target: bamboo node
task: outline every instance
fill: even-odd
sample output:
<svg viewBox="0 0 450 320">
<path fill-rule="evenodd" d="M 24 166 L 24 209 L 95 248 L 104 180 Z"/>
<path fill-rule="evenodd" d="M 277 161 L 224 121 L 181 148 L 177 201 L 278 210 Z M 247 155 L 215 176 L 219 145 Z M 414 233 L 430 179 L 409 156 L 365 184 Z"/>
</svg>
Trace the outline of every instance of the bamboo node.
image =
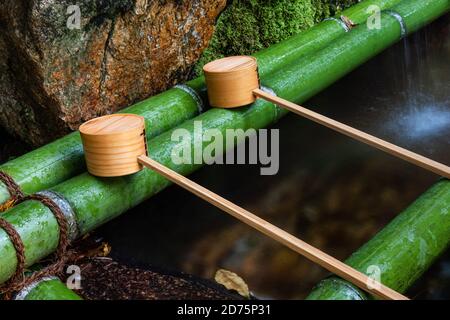
<svg viewBox="0 0 450 320">
<path fill-rule="evenodd" d="M 403 17 L 397 12 L 393 10 L 389 9 L 386 9 L 381 12 L 389 15 L 396 19 L 399 23 L 400 24 L 401 34 L 400 39 L 402 39 L 407 36 L 408 32 L 406 24 Z"/>
<path fill-rule="evenodd" d="M 185 92 L 191 96 L 194 100 L 196 102 L 199 113 L 200 115 L 205 109 L 205 105 L 204 107 L 203 101 L 199 94 L 198 94 L 196 90 L 185 84 L 178 84 L 173 87 Z"/>
<path fill-rule="evenodd" d="M 62 195 L 54 191 L 50 190 L 45 190 L 36 193 L 36 195 L 42 196 L 52 200 L 62 213 L 64 216 L 67 224 L 68 230 L 68 237 L 69 241 L 75 240 L 79 235 L 79 230 L 77 221 L 75 213 L 70 204 Z"/>
<path fill-rule="evenodd" d="M 48 277 L 43 277 L 37 280 L 32 282 L 25 286 L 14 296 L 14 300 L 25 300 L 28 295 L 34 289 L 40 284 L 43 282 L 57 280 L 60 278 L 53 276 L 46 276 Z"/>
</svg>

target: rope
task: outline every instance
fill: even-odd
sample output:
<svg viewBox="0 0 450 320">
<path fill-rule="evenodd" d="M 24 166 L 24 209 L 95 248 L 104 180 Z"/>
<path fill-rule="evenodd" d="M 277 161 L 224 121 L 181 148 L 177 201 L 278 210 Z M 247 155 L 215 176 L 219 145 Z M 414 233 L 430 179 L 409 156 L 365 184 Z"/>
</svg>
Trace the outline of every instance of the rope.
<svg viewBox="0 0 450 320">
<path fill-rule="evenodd" d="M 6 282 L 0 286 L 0 294 L 7 294 L 10 290 L 10 288 L 15 288 L 17 283 L 21 283 L 24 281 L 25 261 L 25 251 L 23 242 L 19 234 L 16 230 L 12 224 L 3 218 L 0 218 L 0 226 L 6 233 L 10 239 L 15 249 L 16 253 L 17 263 L 16 270 L 13 276 Z"/>
<path fill-rule="evenodd" d="M 24 278 L 25 260 L 25 249 L 19 234 L 9 222 L 2 218 L 0 218 L 0 225 L 7 233 L 15 249 L 18 262 L 14 276 L 6 283 L 0 287 L 2 294 L 5 294 L 5 299 L 11 299 L 13 293 L 18 291 L 36 281 L 42 278 L 57 274 L 61 272 L 67 259 L 66 255 L 69 242 L 69 236 L 68 223 L 64 214 L 57 204 L 53 200 L 46 196 L 39 194 L 34 194 L 22 198 L 17 202 L 20 203 L 29 200 L 35 200 L 40 202 L 51 210 L 57 221 L 59 228 L 59 239 L 58 246 L 55 253 L 54 262 L 46 267 L 28 277 Z"/>
<path fill-rule="evenodd" d="M 17 202 L 25 196 L 19 185 L 15 182 L 13 178 L 5 172 L 4 171 L 0 171 L 0 180 L 6 187 L 9 193 L 11 198 L 7 201 L 4 203 L 0 205 L 0 212 L 3 212 L 14 206 Z"/>
</svg>

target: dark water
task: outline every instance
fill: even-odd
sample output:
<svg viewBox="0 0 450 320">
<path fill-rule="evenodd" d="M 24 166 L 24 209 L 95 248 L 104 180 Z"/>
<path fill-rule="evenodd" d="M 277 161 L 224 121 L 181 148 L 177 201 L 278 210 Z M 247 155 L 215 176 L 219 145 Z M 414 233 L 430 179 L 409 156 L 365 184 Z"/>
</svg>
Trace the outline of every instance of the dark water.
<svg viewBox="0 0 450 320">
<path fill-rule="evenodd" d="M 330 90 L 314 99 L 311 103 L 319 106 L 326 114 L 339 120 L 439 161 L 450 164 L 450 127 L 450 36 L 447 15 L 431 26 L 420 31 L 385 52 L 379 57 L 370 61 L 354 72 L 346 79 L 335 84 Z"/>
<path fill-rule="evenodd" d="M 437 176 L 293 115 L 289 115 L 273 127 L 280 129 L 280 170 L 277 176 L 260 176 L 258 166 L 243 165 L 225 166 L 207 166 L 190 177 L 196 181 L 340 259 L 344 259 L 367 241 L 436 181 Z M 242 276 L 256 296 L 272 298 L 304 298 L 315 284 L 327 274 L 322 269 L 177 187 L 173 186 L 99 229 L 96 234 L 104 237 L 112 246 L 112 255 L 121 261 L 153 268 L 186 272 L 207 278 L 213 278 L 215 271 L 220 268 L 231 270 Z M 443 18 L 381 54 L 323 92 L 305 105 L 334 118 L 450 165 L 449 143 L 450 131 L 450 15 Z M 427 299 L 450 298 L 450 254 L 448 251 L 421 279 L 407 295 Z M 10 150 L 14 143 L 12 139 L 4 148 Z"/>
</svg>

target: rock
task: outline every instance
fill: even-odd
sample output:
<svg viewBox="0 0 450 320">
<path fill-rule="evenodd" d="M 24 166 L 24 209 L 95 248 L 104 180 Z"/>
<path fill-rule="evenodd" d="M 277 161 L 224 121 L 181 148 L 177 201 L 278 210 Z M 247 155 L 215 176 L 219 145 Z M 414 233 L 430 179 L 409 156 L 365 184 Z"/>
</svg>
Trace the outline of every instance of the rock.
<svg viewBox="0 0 450 320">
<path fill-rule="evenodd" d="M 226 0 L 159 1 L 139 0 L 80 0 L 76 2 L 68 0 L 4 0 L 0 9 L 0 122 L 9 132 L 34 145 L 40 145 L 77 128 L 83 122 L 93 117 L 114 112 L 135 102 L 171 87 L 176 83 L 187 79 L 195 63 L 208 43 L 213 33 L 215 20 L 226 4 Z"/>
</svg>

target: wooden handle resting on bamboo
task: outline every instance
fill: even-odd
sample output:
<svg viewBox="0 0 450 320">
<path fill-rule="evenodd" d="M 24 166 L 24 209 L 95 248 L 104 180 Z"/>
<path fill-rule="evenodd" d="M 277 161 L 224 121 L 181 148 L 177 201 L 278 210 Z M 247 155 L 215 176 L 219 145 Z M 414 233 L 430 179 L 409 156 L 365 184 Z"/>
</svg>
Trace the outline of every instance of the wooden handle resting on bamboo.
<svg viewBox="0 0 450 320">
<path fill-rule="evenodd" d="M 351 282 L 363 290 L 383 299 L 402 300 L 408 300 L 408 298 L 393 290 L 371 279 L 364 274 L 354 269 L 342 262 L 330 256 L 316 248 L 301 240 L 250 212 L 240 207 L 185 177 L 153 160 L 143 155 L 138 157 L 138 162 L 144 166 L 155 171 L 174 183 L 180 186 L 222 210 L 273 239 L 279 242 L 335 274 Z"/>
<path fill-rule="evenodd" d="M 418 166 L 433 172 L 450 180 L 450 167 L 393 144 L 352 127 L 339 122 L 286 100 L 268 93 L 260 89 L 254 89 L 253 92 L 255 96 L 266 100 L 276 104 L 288 110 L 322 125 L 355 139 L 379 149 L 392 155 L 400 158 Z"/>
<path fill-rule="evenodd" d="M 408 299 L 402 295 L 387 287 L 370 279 L 365 275 L 328 255 L 242 208 L 151 159 L 146 156 L 144 125 L 143 118 L 130 114 L 122 114 L 120 115 L 99 117 L 84 124 L 79 128 L 85 152 L 85 156 L 89 172 L 95 175 L 108 177 L 119 176 L 138 171 L 144 166 L 151 169 L 217 207 L 304 256 L 317 264 L 351 282 L 362 289 L 378 297 L 388 299 Z"/>
<path fill-rule="evenodd" d="M 254 57 L 246 56 L 233 56 L 216 60 L 209 63 L 204 66 L 205 79 L 208 91 L 208 98 L 211 105 L 215 107 L 224 108 L 234 108 L 243 106 L 254 102 L 257 97 L 270 101 L 288 110 L 355 139 L 435 173 L 450 180 L 450 167 L 410 151 L 337 121 L 283 99 L 270 94 L 259 89 L 259 83 L 257 62 Z"/>
</svg>

